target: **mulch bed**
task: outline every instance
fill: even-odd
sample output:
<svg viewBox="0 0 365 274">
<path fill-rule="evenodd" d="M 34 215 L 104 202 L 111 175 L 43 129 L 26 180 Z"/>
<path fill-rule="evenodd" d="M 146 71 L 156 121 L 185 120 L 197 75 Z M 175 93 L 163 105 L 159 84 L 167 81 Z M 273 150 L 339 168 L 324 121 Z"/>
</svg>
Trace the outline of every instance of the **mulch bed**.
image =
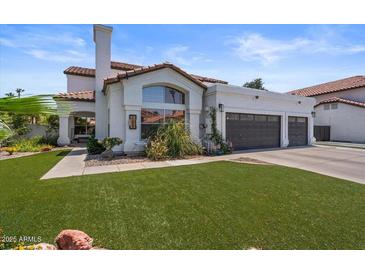
<svg viewBox="0 0 365 274">
<path fill-rule="evenodd" d="M 102 158 L 101 155 L 87 155 L 84 161 L 85 163 L 85 167 L 97 166 L 112 165 L 125 164 L 142 162 L 146 162 L 150 161 L 149 159 L 143 156 L 115 156 L 114 158 L 110 160 Z"/>
</svg>

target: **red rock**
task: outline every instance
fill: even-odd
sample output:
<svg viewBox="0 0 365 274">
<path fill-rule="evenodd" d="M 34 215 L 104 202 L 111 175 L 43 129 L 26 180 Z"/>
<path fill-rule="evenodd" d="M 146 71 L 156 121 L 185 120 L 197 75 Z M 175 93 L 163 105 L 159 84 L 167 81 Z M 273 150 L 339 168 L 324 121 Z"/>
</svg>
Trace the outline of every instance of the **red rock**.
<svg viewBox="0 0 365 274">
<path fill-rule="evenodd" d="M 88 250 L 92 248 L 93 239 L 90 236 L 83 232 L 78 230 L 62 230 L 58 235 L 55 240 L 56 243 L 59 249 L 64 250 Z"/>
<path fill-rule="evenodd" d="M 57 247 L 51 244 L 45 243 L 38 243 L 40 244 L 36 244 L 34 247 L 35 250 L 57 250 Z"/>
</svg>

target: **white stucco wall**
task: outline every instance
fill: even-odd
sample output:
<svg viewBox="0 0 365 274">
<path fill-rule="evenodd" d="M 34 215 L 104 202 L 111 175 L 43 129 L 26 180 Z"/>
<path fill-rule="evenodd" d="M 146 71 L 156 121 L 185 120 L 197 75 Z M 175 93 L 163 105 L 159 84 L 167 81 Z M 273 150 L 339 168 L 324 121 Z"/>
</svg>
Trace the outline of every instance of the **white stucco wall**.
<svg viewBox="0 0 365 274">
<path fill-rule="evenodd" d="M 143 107 L 148 108 L 164 108 L 168 104 L 142 103 L 142 91 L 144 86 L 159 85 L 166 85 L 178 89 L 186 94 L 185 103 L 186 119 L 186 123 L 190 130 L 191 134 L 195 139 L 199 140 L 199 128 L 200 116 L 202 109 L 203 88 L 197 85 L 188 79 L 171 69 L 166 68 L 125 79 L 120 83 L 109 85 L 107 89 L 107 100 L 111 118 L 110 123 L 111 130 L 115 135 L 110 134 L 113 137 L 121 137 L 124 142 L 120 148 L 127 152 L 137 152 L 143 150 L 145 144 L 141 139 L 141 110 Z M 128 124 L 129 114 L 137 114 L 137 130 L 129 129 Z M 113 120 L 112 115 L 121 117 Z M 171 104 L 170 107 L 173 108 L 178 107 Z M 120 94 L 121 98 L 118 97 Z"/>
<path fill-rule="evenodd" d="M 332 93 L 319 95 L 315 97 L 317 101 L 317 103 L 324 100 L 334 97 L 337 97 L 349 99 L 357 101 L 365 101 L 365 87 L 361 87 L 363 88 L 358 88 L 349 90 L 336 92 Z"/>
<path fill-rule="evenodd" d="M 312 113 L 315 102 L 313 98 L 304 97 L 265 91 L 252 89 L 229 85 L 217 84 L 209 87 L 205 95 L 205 113 L 207 129 L 207 133 L 210 133 L 209 107 L 212 106 L 218 108 L 219 103 L 224 105 L 224 112 L 217 111 L 217 128 L 221 131 L 223 138 L 226 138 L 226 118 L 225 114 L 228 112 L 261 114 L 272 115 L 277 115 L 281 116 L 281 146 L 285 148 L 288 144 L 288 116 L 307 117 L 308 119 L 308 140 L 310 145 L 313 140 L 313 120 Z M 255 99 L 257 95 L 259 99 Z"/>
<path fill-rule="evenodd" d="M 67 92 L 74 92 L 88 90 L 95 90 L 95 78 L 91 77 L 80 76 L 72 75 L 66 75 L 67 79 Z"/>
<path fill-rule="evenodd" d="M 358 107 L 346 104 L 341 103 L 337 103 L 337 109 L 324 110 L 324 104 L 315 107 L 316 116 L 314 120 L 314 125 L 323 126 L 329 126 L 332 128 L 330 130 L 331 140 L 336 141 L 365 142 L 365 108 Z"/>
</svg>

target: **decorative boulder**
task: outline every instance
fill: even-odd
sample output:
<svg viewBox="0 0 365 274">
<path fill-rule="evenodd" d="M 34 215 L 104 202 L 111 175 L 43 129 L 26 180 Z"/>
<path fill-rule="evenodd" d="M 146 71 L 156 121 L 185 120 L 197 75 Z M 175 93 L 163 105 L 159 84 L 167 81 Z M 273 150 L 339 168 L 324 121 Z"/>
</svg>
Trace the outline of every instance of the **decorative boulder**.
<svg viewBox="0 0 365 274">
<path fill-rule="evenodd" d="M 114 156 L 114 154 L 112 150 L 105 150 L 105 151 L 101 153 L 101 157 L 105 159 L 112 159 Z"/>
<path fill-rule="evenodd" d="M 78 230 L 62 230 L 58 235 L 55 240 L 56 243 L 59 249 L 64 250 L 88 250 L 92 248 L 93 239 L 90 236 L 83 232 Z"/>
<path fill-rule="evenodd" d="M 37 250 L 57 250 L 57 247 L 54 245 L 46 243 L 41 243 L 34 245 L 34 249 Z"/>
</svg>

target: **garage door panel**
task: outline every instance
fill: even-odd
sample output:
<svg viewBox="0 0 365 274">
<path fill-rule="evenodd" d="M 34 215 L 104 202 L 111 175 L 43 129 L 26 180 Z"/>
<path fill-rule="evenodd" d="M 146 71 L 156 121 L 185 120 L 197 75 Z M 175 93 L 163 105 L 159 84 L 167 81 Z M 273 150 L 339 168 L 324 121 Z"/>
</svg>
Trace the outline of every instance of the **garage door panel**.
<svg viewBox="0 0 365 274">
<path fill-rule="evenodd" d="M 226 113 L 226 134 L 227 140 L 231 141 L 234 149 L 236 150 L 254 148 L 259 148 L 280 147 L 280 116 L 250 114 Z"/>
<path fill-rule="evenodd" d="M 303 146 L 308 144 L 308 119 L 305 117 L 299 117 L 289 116 L 288 119 L 288 128 L 289 146 Z"/>
</svg>

